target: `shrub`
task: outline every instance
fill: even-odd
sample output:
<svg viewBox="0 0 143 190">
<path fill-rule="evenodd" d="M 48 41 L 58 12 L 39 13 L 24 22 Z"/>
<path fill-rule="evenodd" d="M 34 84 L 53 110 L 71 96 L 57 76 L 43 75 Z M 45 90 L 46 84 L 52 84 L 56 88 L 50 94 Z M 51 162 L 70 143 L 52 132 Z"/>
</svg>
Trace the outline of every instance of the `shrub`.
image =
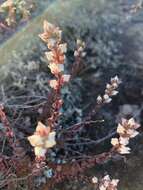
<svg viewBox="0 0 143 190">
<path fill-rule="evenodd" d="M 37 125 L 36 129 L 33 134 L 27 135 L 24 139 L 28 146 L 22 145 L 21 138 L 18 137 L 15 130 L 11 125 L 6 115 L 6 110 L 4 106 L 1 106 L 0 112 L 0 116 L 2 124 L 1 131 L 1 140 L 2 154 L 0 155 L 1 175 L 0 187 L 11 187 L 15 188 L 19 185 L 21 180 L 25 180 L 25 184 L 30 189 L 35 185 L 36 179 L 41 177 L 44 175 L 47 179 L 46 186 L 50 188 L 54 185 L 66 179 L 76 179 L 85 181 L 93 184 L 98 190 L 116 190 L 119 180 L 115 179 L 111 180 L 109 176 L 107 175 L 100 179 L 94 177 L 86 176 L 85 171 L 97 164 L 102 164 L 120 154 L 129 154 L 131 149 L 127 146 L 130 139 L 138 135 L 137 129 L 141 126 L 132 118 L 128 119 L 122 119 L 116 130 L 115 130 L 103 137 L 96 140 L 91 139 L 88 132 L 104 122 L 103 120 L 92 119 L 101 108 L 112 101 L 112 97 L 118 94 L 118 88 L 121 82 L 117 76 L 113 77 L 106 86 L 105 92 L 97 97 L 97 103 L 93 110 L 90 111 L 82 121 L 66 126 L 64 126 L 60 119 L 61 115 L 62 106 L 64 102 L 62 98 L 62 90 L 74 77 L 80 67 L 81 61 L 86 54 L 85 51 L 85 45 L 81 40 L 77 40 L 77 48 L 74 53 L 75 59 L 75 63 L 73 66 L 71 74 L 65 73 L 65 62 L 66 58 L 67 44 L 62 43 L 62 32 L 59 28 L 44 20 L 44 33 L 39 35 L 41 39 L 45 42 L 49 50 L 45 54 L 48 60 L 48 66 L 54 78 L 49 80 L 49 85 L 51 88 L 50 94 L 48 95 L 49 101 L 46 100 L 46 109 L 42 110 L 41 115 L 45 115 L 41 119 L 36 121 Z M 95 146 L 111 139 L 112 145 L 108 151 L 102 152 L 98 154 L 90 151 L 90 145 Z M 31 148 L 28 144 L 28 140 L 34 149 L 34 154 L 32 154 Z M 7 146 L 7 151 L 5 148 L 5 142 Z M 12 113 L 12 114 L 14 118 L 14 113 Z"/>
</svg>

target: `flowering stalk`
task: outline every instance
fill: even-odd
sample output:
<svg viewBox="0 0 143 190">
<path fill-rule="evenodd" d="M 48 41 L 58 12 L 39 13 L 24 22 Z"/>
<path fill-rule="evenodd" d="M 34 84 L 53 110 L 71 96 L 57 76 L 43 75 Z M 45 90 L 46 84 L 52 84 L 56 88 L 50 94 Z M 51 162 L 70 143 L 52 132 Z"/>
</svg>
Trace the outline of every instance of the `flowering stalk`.
<svg viewBox="0 0 143 190">
<path fill-rule="evenodd" d="M 5 17 L 5 22 L 6 22 L 8 26 L 15 26 L 17 23 L 17 16 L 20 16 L 22 20 L 28 20 L 30 15 L 30 9 L 31 11 L 34 6 L 34 3 L 31 2 L 29 6 L 29 8 L 27 8 L 27 6 L 29 3 L 24 0 L 7 0 L 1 4 L 0 7 L 0 13 L 8 14 L 7 15 L 6 19 Z"/>
<path fill-rule="evenodd" d="M 139 134 L 140 133 L 136 131 L 140 126 L 139 124 L 135 122 L 133 118 L 132 118 L 128 120 L 124 119 L 123 118 L 121 124 L 118 124 L 117 131 L 118 135 L 119 133 L 119 138 L 113 138 L 111 139 L 111 143 L 116 151 L 121 154 L 129 154 L 131 149 L 128 147 L 126 146 L 129 144 L 129 140 L 132 138 L 133 138 Z"/>
<path fill-rule="evenodd" d="M 111 78 L 110 83 L 109 82 L 106 86 L 105 92 L 103 96 L 100 95 L 98 96 L 96 101 L 97 103 L 95 106 L 85 119 L 85 121 L 89 121 L 93 119 L 91 118 L 96 115 L 95 114 L 99 111 L 100 108 L 106 104 L 111 102 L 112 100 L 112 96 L 114 96 L 118 94 L 118 90 L 117 90 L 121 81 L 118 77 L 119 76 L 114 76 L 116 77 Z"/>
<path fill-rule="evenodd" d="M 85 47 L 85 42 L 81 41 L 83 40 L 77 39 L 76 44 L 77 46 L 75 51 L 74 52 L 75 62 L 72 67 L 71 76 L 73 79 L 79 71 L 80 71 L 83 66 L 83 62 L 82 61 L 85 56 L 86 56 Z"/>
<path fill-rule="evenodd" d="M 76 44 L 77 44 L 77 48 L 74 52 L 75 59 L 76 57 L 78 59 L 79 57 L 79 59 L 83 57 L 85 57 L 86 53 L 84 50 L 85 50 L 85 42 L 84 42 L 79 39 L 77 39 Z"/>
<path fill-rule="evenodd" d="M 50 51 L 49 51 L 45 53 L 48 60 L 48 67 L 49 67 L 52 74 L 54 75 L 55 79 L 50 80 L 49 83 L 50 87 L 54 90 L 54 101 L 52 105 L 50 118 L 48 118 L 48 127 L 47 127 L 40 122 L 39 121 L 36 130 L 36 132 L 31 136 L 27 138 L 30 142 L 33 147 L 34 145 L 34 151 L 37 158 L 44 158 L 46 153 L 47 149 L 53 147 L 56 143 L 55 139 L 56 133 L 54 130 L 56 125 L 56 123 L 60 115 L 60 109 L 62 105 L 63 102 L 61 98 L 61 90 L 64 84 L 65 83 L 69 81 L 70 77 L 70 75 L 64 74 L 64 70 L 65 54 L 67 50 L 67 44 L 61 42 L 61 34 L 62 34 L 61 30 L 50 23 L 46 21 L 44 21 L 44 33 L 39 35 L 39 36 L 47 45 Z"/>
<path fill-rule="evenodd" d="M 112 78 L 111 77 L 110 84 L 108 83 L 106 86 L 105 92 L 103 96 L 100 96 L 100 94 L 97 98 L 97 104 L 94 109 L 90 112 L 88 116 L 86 116 L 84 120 L 81 122 L 73 125 L 68 128 L 69 132 L 76 132 L 82 128 L 86 126 L 90 126 L 91 123 L 102 122 L 105 120 L 94 121 L 92 120 L 92 116 L 94 116 L 97 112 L 104 104 L 109 103 L 112 101 L 112 96 L 114 96 L 118 94 L 118 90 L 117 90 L 121 81 L 118 77 L 119 76 L 116 76 Z M 112 134 L 116 134 L 115 132 Z M 109 137 L 111 137 L 110 134 Z"/>
<path fill-rule="evenodd" d="M 118 89 L 120 82 L 121 84 L 120 78 L 119 80 L 118 76 L 114 76 L 116 77 L 111 78 L 110 83 L 109 82 L 106 86 L 105 93 L 103 96 L 98 95 L 100 96 L 97 97 L 97 101 L 98 105 L 102 104 L 109 103 L 112 101 L 112 96 L 114 96 L 118 94 L 117 87 Z"/>
<path fill-rule="evenodd" d="M 48 67 L 50 68 L 51 72 L 55 77 L 55 79 L 51 80 L 50 80 L 49 84 L 51 88 L 55 91 L 54 104 L 53 102 L 51 116 L 48 120 L 48 124 L 51 128 L 55 127 L 55 123 L 57 120 L 60 114 L 60 112 L 59 111 L 62 105 L 61 92 L 62 86 L 63 88 L 64 83 L 68 82 L 70 78 L 70 75 L 64 74 L 64 70 L 65 54 L 67 50 L 67 44 L 61 42 L 62 32 L 59 28 L 51 24 L 46 21 L 44 21 L 44 33 L 39 35 L 42 40 L 46 43 L 50 51 L 49 51 L 45 53 L 49 63 Z"/>
</svg>

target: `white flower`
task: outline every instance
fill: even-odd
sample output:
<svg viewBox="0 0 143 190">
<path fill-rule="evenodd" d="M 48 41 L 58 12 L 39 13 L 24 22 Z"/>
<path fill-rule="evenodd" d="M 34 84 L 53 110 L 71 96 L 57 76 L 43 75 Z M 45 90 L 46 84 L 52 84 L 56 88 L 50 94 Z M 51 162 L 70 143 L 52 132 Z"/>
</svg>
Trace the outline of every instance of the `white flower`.
<svg viewBox="0 0 143 190">
<path fill-rule="evenodd" d="M 120 136 L 118 140 L 116 139 L 118 138 L 114 138 L 111 140 L 111 144 L 116 147 L 117 152 L 119 152 L 121 154 L 129 154 L 131 149 L 128 147 L 125 146 L 129 144 L 129 139 L 132 138 L 133 138 L 139 134 L 138 130 L 137 132 L 136 129 L 141 126 L 137 123 L 136 123 L 134 119 L 132 118 L 128 120 L 123 118 L 121 124 L 118 124 L 117 131 L 117 132 L 119 135 Z"/>
<path fill-rule="evenodd" d="M 131 125 L 131 126 L 136 124 L 134 118 L 130 118 L 128 121 L 128 124 Z"/>
<path fill-rule="evenodd" d="M 50 132 L 46 141 L 45 142 L 45 146 L 46 148 L 50 148 L 56 145 L 55 136 L 56 136 L 56 132 L 54 131 L 52 132 Z"/>
<path fill-rule="evenodd" d="M 99 186 L 99 190 L 107 190 L 107 189 L 104 185 L 100 185 L 102 186 Z"/>
<path fill-rule="evenodd" d="M 117 95 L 118 93 L 118 91 L 114 90 L 113 90 L 111 94 L 113 96 Z"/>
<path fill-rule="evenodd" d="M 97 102 L 98 104 L 102 103 L 102 97 L 99 95 L 97 98 Z"/>
<path fill-rule="evenodd" d="M 82 43 L 83 42 L 79 39 L 76 40 L 77 45 L 79 45 L 79 47 Z"/>
<path fill-rule="evenodd" d="M 65 65 L 61 64 L 50 63 L 49 66 L 50 69 L 53 74 L 58 74 L 64 71 L 64 66 Z"/>
<path fill-rule="evenodd" d="M 76 49 L 74 52 L 74 56 L 76 57 L 80 54 L 79 53 Z"/>
<path fill-rule="evenodd" d="M 58 47 L 61 53 L 66 53 L 67 51 L 67 44 L 65 42 L 64 44 L 60 44 Z"/>
<path fill-rule="evenodd" d="M 112 138 L 111 140 L 111 144 L 114 146 L 119 145 L 119 141 L 118 138 Z"/>
<path fill-rule="evenodd" d="M 112 86 L 113 85 L 107 84 L 106 87 L 106 89 L 110 89 Z"/>
<path fill-rule="evenodd" d="M 36 146 L 35 148 L 34 146 L 34 151 L 35 155 L 37 158 L 44 157 L 46 153 L 47 150 L 44 148 Z"/>
<path fill-rule="evenodd" d="M 28 139 L 30 143 L 34 148 L 35 155 L 38 157 L 44 157 L 46 153 L 46 151 L 48 148 L 52 148 L 55 144 L 56 146 L 56 139 L 55 141 L 56 132 L 54 131 L 50 132 L 50 127 L 47 127 L 40 122 L 38 122 L 38 124 L 36 128 L 36 132 L 31 136 L 28 137 Z"/>
<path fill-rule="evenodd" d="M 46 52 L 45 54 L 49 62 L 53 62 L 54 60 L 54 55 L 52 51 L 48 51 L 50 52 Z"/>
<path fill-rule="evenodd" d="M 109 186 L 110 182 L 110 177 L 111 176 L 107 175 L 103 178 L 104 184 L 104 186 L 107 188 Z"/>
<path fill-rule="evenodd" d="M 119 148 L 119 153 L 122 154 L 130 154 L 130 150 L 132 150 L 130 148 L 123 145 L 122 144 Z"/>
<path fill-rule="evenodd" d="M 113 179 L 111 182 L 111 183 L 114 187 L 118 187 L 117 186 L 119 182 L 119 180 L 117 179 Z"/>
<path fill-rule="evenodd" d="M 34 146 L 43 146 L 44 144 L 44 142 L 40 135 L 36 134 L 33 135 L 28 137 L 28 141 L 29 140 L 31 145 Z"/>
<path fill-rule="evenodd" d="M 54 79 L 55 80 L 50 80 L 49 83 L 50 87 L 56 90 L 58 87 L 58 81 Z"/>
<path fill-rule="evenodd" d="M 99 183 L 98 182 L 98 178 L 94 176 L 92 179 L 92 183 L 95 184 Z"/>
<path fill-rule="evenodd" d="M 107 175 L 106 176 L 105 175 L 103 179 L 109 181 L 110 181 L 110 177 L 111 176 Z"/>
<path fill-rule="evenodd" d="M 70 75 L 68 74 L 64 74 L 63 76 L 62 74 L 62 79 L 64 83 L 67 82 L 65 83 L 69 82 L 70 78 Z"/>
<path fill-rule="evenodd" d="M 122 134 L 126 133 L 125 132 L 125 128 L 120 124 L 118 124 L 117 131 L 117 133 Z"/>
<path fill-rule="evenodd" d="M 61 40 L 62 31 L 57 27 L 50 23 L 45 20 L 44 19 L 43 30 L 44 28 L 44 33 L 40 34 L 39 37 L 45 42 L 49 44 L 47 45 L 51 48 L 53 48 L 54 43 L 53 42 L 52 40 L 52 44 L 50 40 L 50 39 L 55 40 L 56 43 Z"/>
<path fill-rule="evenodd" d="M 122 81 L 118 78 L 117 74 L 115 77 L 111 78 L 111 83 L 115 83 L 120 84 L 121 82 Z"/>
<path fill-rule="evenodd" d="M 121 137 L 119 139 L 120 144 L 123 145 L 128 145 L 129 143 L 129 138 L 125 138 Z"/>
<path fill-rule="evenodd" d="M 105 102 L 106 103 L 110 103 L 112 100 L 106 93 L 103 97 Z"/>
<path fill-rule="evenodd" d="M 138 123 L 137 124 L 133 118 L 132 118 L 128 120 L 128 124 L 130 128 L 138 129 L 140 126 Z"/>
<path fill-rule="evenodd" d="M 119 181 L 120 180 L 116 179 L 111 180 L 109 175 L 106 175 L 101 181 L 99 185 L 99 190 L 117 190 L 117 186 Z"/>
<path fill-rule="evenodd" d="M 131 138 L 133 138 L 139 134 L 140 133 L 133 129 L 129 129 L 128 128 L 127 133 L 130 137 Z"/>
</svg>

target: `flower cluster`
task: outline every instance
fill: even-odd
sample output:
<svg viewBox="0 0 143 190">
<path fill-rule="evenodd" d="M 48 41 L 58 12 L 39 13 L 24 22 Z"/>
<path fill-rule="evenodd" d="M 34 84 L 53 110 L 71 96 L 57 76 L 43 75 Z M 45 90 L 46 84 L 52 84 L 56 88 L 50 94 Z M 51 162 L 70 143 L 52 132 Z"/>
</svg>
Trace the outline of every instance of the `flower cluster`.
<svg viewBox="0 0 143 190">
<path fill-rule="evenodd" d="M 60 109 L 62 105 L 63 102 L 61 98 L 61 89 L 65 83 L 69 82 L 70 76 L 71 75 L 65 74 L 64 75 L 64 70 L 65 54 L 67 50 L 67 46 L 65 43 L 61 43 L 61 38 L 62 33 L 60 29 L 52 24 L 46 21 L 44 21 L 44 33 L 39 35 L 39 36 L 47 45 L 50 51 L 49 51 L 45 53 L 48 60 L 48 68 L 49 66 L 51 72 L 55 77 L 55 79 L 50 80 L 49 83 L 50 87 L 54 90 L 55 90 L 54 102 L 52 105 L 50 118 L 48 118 L 48 127 L 44 126 L 41 122 L 38 122 L 38 127 L 37 125 L 36 131 L 33 136 L 28 137 L 29 142 L 30 141 L 31 145 L 35 147 L 34 149 L 36 157 L 44 157 L 47 149 L 53 147 L 56 143 L 55 139 L 56 133 L 54 130 L 55 124 L 60 114 Z"/>
<path fill-rule="evenodd" d="M 52 24 L 46 21 L 44 21 L 44 33 L 39 35 L 41 39 L 45 42 L 50 50 L 51 51 L 49 51 L 45 53 L 49 63 L 48 67 L 50 68 L 51 72 L 51 73 L 55 75 L 56 79 L 50 81 L 49 83 L 51 87 L 52 88 L 56 90 L 64 84 L 64 83 L 69 81 L 71 75 L 63 74 L 64 70 L 65 54 L 67 50 L 67 44 L 65 43 L 61 43 L 62 31 L 57 27 L 56 27 Z"/>
<path fill-rule="evenodd" d="M 70 75 L 66 74 L 64 74 L 64 70 L 65 54 L 67 50 L 67 44 L 61 42 L 62 38 L 62 31 L 57 27 L 50 23 L 46 21 L 44 21 L 44 25 L 43 30 L 44 28 L 44 33 L 40 34 L 39 36 L 47 45 L 50 51 L 49 51 L 45 53 L 48 60 L 48 67 L 49 67 L 51 72 L 55 77 L 55 79 L 50 80 L 49 83 L 50 87 L 55 90 L 55 93 L 54 102 L 52 106 L 53 110 L 52 111 L 51 117 L 48 120 L 49 125 L 51 128 L 55 127 L 55 122 L 57 121 L 59 114 L 60 116 L 60 111 L 59 111 L 62 105 L 61 93 L 61 89 L 65 83 L 69 82 L 70 78 Z"/>
<path fill-rule="evenodd" d="M 17 18 L 21 18 L 23 20 L 28 20 L 28 19 L 30 15 L 30 10 L 34 9 L 33 8 L 34 3 L 33 5 L 33 3 L 29 1 L 28 4 L 30 6 L 27 6 L 27 2 L 24 0 L 6 0 L 5 2 L 0 5 L 0 12 L 6 14 L 7 16 L 5 20 L 5 22 L 6 22 L 8 26 L 12 26 L 16 25 L 17 21 Z"/>
<path fill-rule="evenodd" d="M 98 178 L 94 176 L 93 178 L 92 176 L 92 182 L 93 184 L 97 184 L 98 182 Z"/>
<path fill-rule="evenodd" d="M 111 180 L 109 176 L 110 175 L 106 175 L 101 181 L 100 185 L 99 186 L 99 190 L 117 190 L 117 186 L 119 181 L 118 179 L 113 179 Z"/>
<path fill-rule="evenodd" d="M 44 158 L 46 153 L 47 149 L 53 147 L 55 144 L 56 146 L 55 135 L 56 135 L 55 131 L 50 132 L 50 127 L 46 127 L 45 125 L 40 122 L 38 122 L 38 124 L 36 128 L 36 133 L 35 131 L 33 135 L 28 137 L 28 139 L 31 144 L 34 148 L 34 150 L 35 154 L 38 159 L 43 158 Z"/>
<path fill-rule="evenodd" d="M 111 97 L 117 95 L 118 93 L 117 89 L 119 85 L 121 82 L 119 78 L 117 77 L 119 76 L 114 76 L 116 77 L 111 78 L 110 84 L 108 84 L 106 85 L 105 94 L 104 93 L 103 97 L 99 95 L 97 98 L 97 103 L 100 104 L 109 103 L 113 100 L 112 99 Z"/>
<path fill-rule="evenodd" d="M 142 0 L 141 0 L 136 4 L 132 5 L 130 9 L 130 13 L 133 14 L 137 12 L 137 11 L 142 9 L 143 8 L 143 4 Z"/>
<path fill-rule="evenodd" d="M 74 56 L 77 57 L 85 57 L 86 53 L 84 50 L 85 48 L 85 42 L 84 42 L 79 39 L 77 39 L 76 45 L 77 43 L 77 48 L 74 52 Z"/>
<path fill-rule="evenodd" d="M 8 16 L 5 20 L 8 26 L 10 26 L 16 24 L 15 15 L 15 11 L 16 9 L 14 5 L 13 0 L 8 0 L 4 2 L 0 7 L 0 12 L 3 13 L 1 12 L 6 12 L 7 11 L 8 12 Z"/>
<path fill-rule="evenodd" d="M 117 186 L 119 182 L 119 180 L 117 179 L 113 179 L 111 180 L 109 175 L 104 176 L 99 182 L 98 178 L 94 176 L 92 179 L 92 183 L 95 184 L 97 184 L 99 188 L 99 190 L 117 190 Z"/>
<path fill-rule="evenodd" d="M 119 138 L 112 138 L 111 140 L 111 144 L 113 145 L 117 152 L 119 152 L 121 154 L 129 154 L 130 152 L 130 148 L 126 146 L 129 144 L 129 139 L 132 138 L 133 138 L 139 134 L 140 133 L 136 131 L 140 126 L 139 124 L 135 122 L 133 118 L 132 118 L 128 120 L 124 119 L 123 118 L 121 124 L 118 124 L 117 131 L 118 135 L 119 133 Z"/>
</svg>

